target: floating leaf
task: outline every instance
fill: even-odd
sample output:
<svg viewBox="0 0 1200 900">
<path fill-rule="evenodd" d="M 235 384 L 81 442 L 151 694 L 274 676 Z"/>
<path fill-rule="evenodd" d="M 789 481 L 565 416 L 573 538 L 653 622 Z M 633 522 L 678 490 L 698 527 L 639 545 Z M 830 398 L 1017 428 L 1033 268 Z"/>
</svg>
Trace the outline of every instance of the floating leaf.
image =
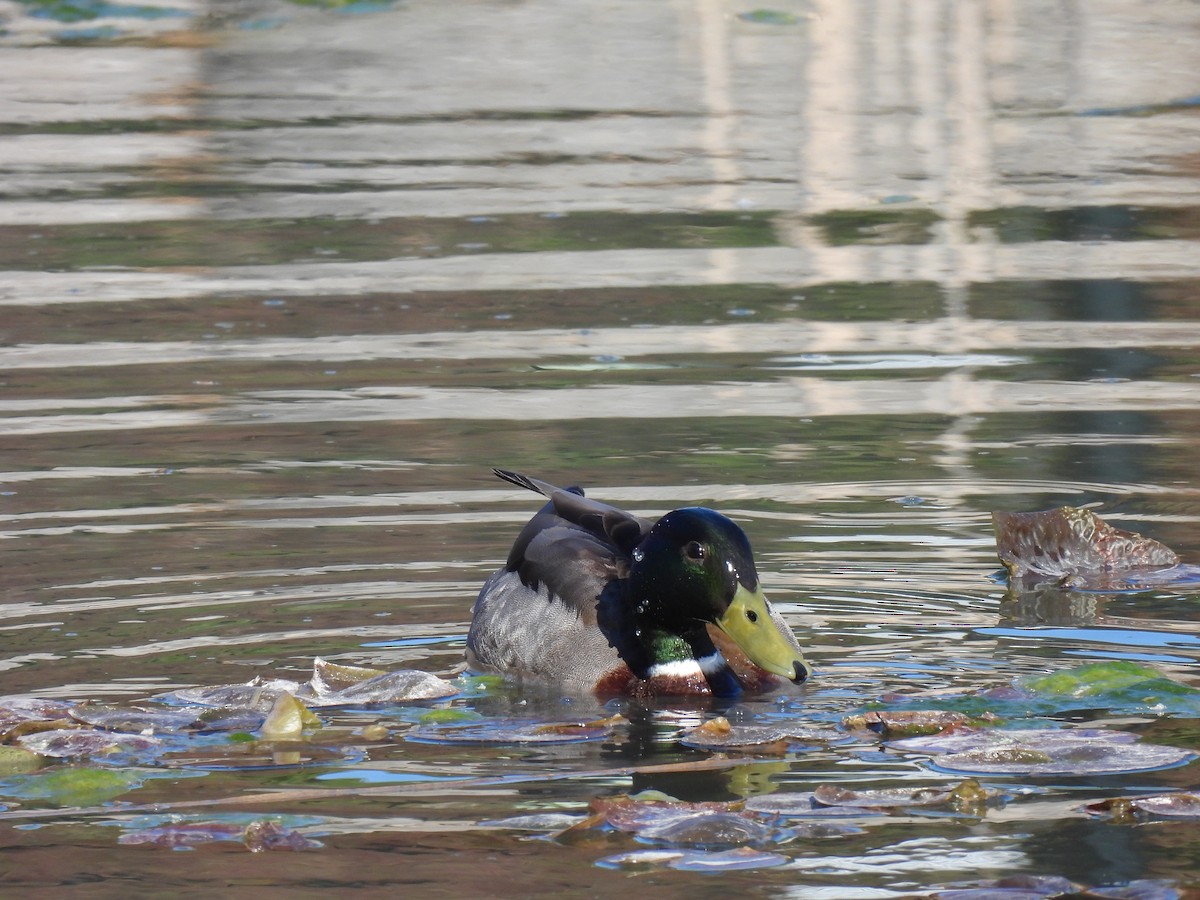
<svg viewBox="0 0 1200 900">
<path fill-rule="evenodd" d="M 780 866 L 788 863 L 789 859 L 783 855 L 746 848 L 716 852 L 707 852 L 695 850 L 645 850 L 618 854 L 600 859 L 596 864 L 605 868 L 646 868 L 665 867 L 694 872 L 716 872 L 745 870 Z"/>
<path fill-rule="evenodd" d="M 1179 748 L 1137 743 L 1137 736 L 1130 733 L 1103 729 L 1045 729 L 1005 730 L 989 729 L 957 732 L 953 734 L 908 738 L 887 742 L 892 749 L 938 754 L 931 765 L 938 770 L 966 774 L 1093 775 L 1135 772 L 1181 765 L 1195 758 L 1195 753 Z"/>
<path fill-rule="evenodd" d="M 235 815 L 213 820 L 190 820 L 172 817 L 163 821 L 151 816 L 147 824 L 121 835 L 117 842 L 129 845 L 147 844 L 172 849 L 182 849 L 204 844 L 225 841 L 242 842 L 253 852 L 271 849 L 304 850 L 321 848 L 322 844 L 307 837 L 285 822 L 275 819 L 263 819 Z"/>
<path fill-rule="evenodd" d="M 809 745 L 844 739 L 844 735 L 834 729 L 793 725 L 732 725 L 725 717 L 717 717 L 686 732 L 680 739 L 680 743 L 693 748 L 709 750 L 721 750 L 742 749 L 757 752 L 783 752 L 799 745 Z"/>
<path fill-rule="evenodd" d="M 70 704 L 64 701 L 51 700 L 34 697 L 16 695 L 0 697 L 0 730 L 4 730 L 21 721 L 36 720 L 52 720 L 65 718 Z"/>
<path fill-rule="evenodd" d="M 187 688 L 161 695 L 156 698 L 170 703 L 211 707 L 251 709 L 268 713 L 282 694 L 290 694 L 310 707 L 356 707 L 397 704 L 410 701 L 444 698 L 461 692 L 454 684 L 429 673 L 418 670 L 400 670 L 392 672 L 348 666 L 339 666 L 318 658 L 314 664 L 313 678 L 306 684 L 280 679 L 267 681 L 257 678 L 245 684 Z"/>
<path fill-rule="evenodd" d="M 183 689 L 159 695 L 155 699 L 174 704 L 224 708 L 250 709 L 268 713 L 282 694 L 287 693 L 294 695 L 301 689 L 298 682 L 283 679 L 267 680 L 256 678 L 244 684 L 205 686 Z"/>
<path fill-rule="evenodd" d="M 814 792 L 794 792 L 752 797 L 745 802 L 745 809 L 759 814 L 786 817 L 814 818 L 822 820 L 884 814 L 882 808 L 876 807 L 867 808 L 827 806 L 816 801 Z"/>
<path fill-rule="evenodd" d="M 321 842 L 308 838 L 296 830 L 286 828 L 271 820 L 260 820 L 252 823 L 244 829 L 243 840 L 250 852 L 260 852 L 266 850 L 305 850 L 318 849 L 324 846 Z"/>
<path fill-rule="evenodd" d="M 847 716 L 842 721 L 843 726 L 850 730 L 869 731 L 891 738 L 938 733 L 948 728 L 969 725 L 976 725 L 982 722 L 998 722 L 995 716 L 988 715 L 980 718 L 972 717 L 960 712 L 931 709 L 890 711 L 878 710 Z"/>
<path fill-rule="evenodd" d="M 583 815 L 563 813 L 541 813 L 517 816 L 494 820 L 488 820 L 480 823 L 481 827 L 522 831 L 555 833 L 586 823 L 588 817 Z"/>
<path fill-rule="evenodd" d="M 984 882 L 974 882 L 969 885 L 935 892 L 932 896 L 938 900 L 1045 900 L 1049 898 L 1074 895 L 1080 890 L 1079 886 L 1062 877 L 1041 875 L 1017 875 Z"/>
<path fill-rule="evenodd" d="M 158 708 L 138 706 L 123 706 L 88 702 L 71 707 L 68 712 L 74 720 L 104 730 L 137 734 L 173 733 L 185 730 L 196 723 L 199 709 Z"/>
<path fill-rule="evenodd" d="M 813 798 L 824 805 L 873 808 L 882 807 L 913 807 L 955 804 L 973 805 L 985 802 L 997 794 L 987 791 L 974 780 L 967 780 L 956 786 L 855 790 L 840 785 L 822 784 L 813 791 Z"/>
<path fill-rule="evenodd" d="M 787 842 L 800 836 L 796 830 L 747 812 L 741 803 L 707 802 L 689 803 L 652 792 L 645 792 L 636 796 L 620 795 L 594 799 L 591 806 L 596 821 L 621 831 L 633 833 L 639 841 L 711 850 L 741 846 L 760 847 Z"/>
<path fill-rule="evenodd" d="M 202 710 L 196 717 L 195 729 L 198 734 L 229 732 L 239 732 L 246 733 L 259 730 L 268 712 L 250 708 L 230 707 L 214 707 Z"/>
<path fill-rule="evenodd" d="M 955 753 L 999 747 L 1015 746 L 1036 747 L 1066 743 L 1086 743 L 1092 741 L 1114 744 L 1132 744 L 1139 739 L 1137 735 L 1130 732 L 1094 728 L 1054 729 L 1035 728 L 1031 729 L 964 729 L 942 734 L 899 739 L 888 741 L 887 746 L 900 750 L 932 754 Z"/>
<path fill-rule="evenodd" d="M 426 672 L 413 670 L 387 673 L 352 686 L 322 698 L 321 706 L 336 705 L 374 705 L 393 704 L 417 700 L 436 699 L 458 694 L 458 690 L 452 683 Z"/>
<path fill-rule="evenodd" d="M 1176 554 L 1159 542 L 1110 526 L 1089 510 L 1068 507 L 1048 511 L 1031 513 L 992 513 L 998 556 L 1013 580 L 1054 580 L 1081 586 L 1095 580 L 1101 584 L 1113 573 L 1144 569 L 1160 569 L 1174 566 L 1179 562 Z"/>
<path fill-rule="evenodd" d="M 1139 816 L 1152 817 L 1167 817 L 1200 818 L 1200 794 L 1189 792 L 1177 792 L 1145 796 L 1117 798 L 1100 801 L 1086 805 L 1084 809 L 1090 814 L 1107 816 L 1115 820 L 1129 821 Z"/>
<path fill-rule="evenodd" d="M 796 837 L 794 831 L 737 811 L 688 811 L 672 814 L 661 821 L 649 823 L 636 831 L 636 838 L 642 842 L 716 850 L 745 846 L 759 848 L 788 841 Z"/>
<path fill-rule="evenodd" d="M 317 695 L 333 693 L 383 675 L 387 674 L 386 670 L 336 664 L 319 657 L 316 657 L 313 664 L 313 673 L 309 685 Z"/>
<path fill-rule="evenodd" d="M 300 737 L 304 728 L 321 726 L 320 720 L 308 710 L 306 706 L 289 693 L 280 695 L 259 730 L 260 735 L 266 740 L 286 740 Z"/>
<path fill-rule="evenodd" d="M 10 746 L 0 746 L 0 778 L 15 774 L 32 772 L 42 767 L 44 760 L 42 756 L 26 748 Z"/>
<path fill-rule="evenodd" d="M 130 758 L 141 759 L 158 755 L 163 750 L 163 741 L 154 737 L 76 728 L 47 731 L 21 737 L 18 742 L 27 749 L 44 756 L 60 758 L 95 757 L 114 762 L 128 762 Z"/>
</svg>

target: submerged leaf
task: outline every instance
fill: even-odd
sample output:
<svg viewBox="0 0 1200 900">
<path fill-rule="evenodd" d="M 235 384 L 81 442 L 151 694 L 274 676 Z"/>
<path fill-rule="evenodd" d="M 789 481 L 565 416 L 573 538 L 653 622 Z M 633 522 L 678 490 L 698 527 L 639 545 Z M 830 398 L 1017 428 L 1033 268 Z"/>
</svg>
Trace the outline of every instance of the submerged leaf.
<svg viewBox="0 0 1200 900">
<path fill-rule="evenodd" d="M 80 766 L 69 766 L 49 769 L 33 774 L 16 776 L 5 780 L 0 790 L 0 794 L 25 799 L 45 800 L 59 806 L 94 806 L 122 795 L 140 786 L 144 780 L 146 773 L 131 769 L 95 768 Z"/>
<path fill-rule="evenodd" d="M 10 746 L 0 746 L 0 778 L 15 774 L 32 772 L 42 767 L 45 761 L 42 756 L 26 748 Z"/>
<path fill-rule="evenodd" d="M 1131 661 L 1118 660 L 1085 664 L 1043 676 L 1028 676 L 1017 680 L 1017 686 L 1041 697 L 1084 698 L 1103 697 L 1107 695 L 1127 696 L 1129 689 L 1134 688 L 1139 699 L 1147 699 L 1150 695 L 1164 693 L 1181 696 L 1200 696 L 1200 690 L 1166 678 L 1156 669 Z"/>
<path fill-rule="evenodd" d="M 1177 554 L 1157 541 L 1110 526 L 1089 510 L 1070 507 L 1062 507 L 1050 511 L 1030 513 L 992 513 L 998 556 L 1013 580 L 1056 580 L 1074 584 L 1085 584 L 1091 579 L 1113 573 L 1141 569 L 1161 569 L 1175 566 L 1178 562 Z"/>
<path fill-rule="evenodd" d="M 1023 676 L 1009 686 L 957 693 L 940 693 L 935 697 L 916 695 L 909 698 L 890 698 L 889 705 L 896 706 L 920 705 L 922 711 L 931 704 L 979 718 L 980 722 L 997 721 L 996 715 L 1011 718 L 1056 714 L 1083 709 L 1135 714 L 1200 716 L 1200 690 L 1167 677 L 1152 667 L 1124 660 L 1117 660 L 1078 665 L 1046 675 Z M 887 714 L 906 711 L 900 708 Z"/>
</svg>

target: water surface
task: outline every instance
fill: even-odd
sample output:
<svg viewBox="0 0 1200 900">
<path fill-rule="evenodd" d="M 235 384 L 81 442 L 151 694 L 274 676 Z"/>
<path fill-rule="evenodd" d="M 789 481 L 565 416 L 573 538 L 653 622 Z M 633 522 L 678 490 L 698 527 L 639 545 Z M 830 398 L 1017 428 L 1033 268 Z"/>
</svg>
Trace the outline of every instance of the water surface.
<svg viewBox="0 0 1200 900">
<path fill-rule="evenodd" d="M 1200 561 L 1195 436 L 1200 428 L 1200 141 L 1197 8 L 1188 4 L 784 2 L 765 10 L 720 3 L 214 4 L 157 2 L 133 5 L 17 3 L 0 31 L 8 72 L 0 96 L 0 545 L 3 549 L 2 693 L 115 700 L 271 675 L 305 679 L 315 656 L 355 665 L 456 672 L 474 595 L 537 503 L 489 475 L 494 464 L 568 484 L 646 515 L 700 502 L 722 509 L 748 530 L 764 581 L 818 672 L 797 695 L 627 713 L 633 723 L 610 740 L 559 746 L 421 744 L 404 738 L 420 711 L 389 709 L 322 713 L 333 731 L 385 723 L 389 736 L 356 754 L 306 764 L 171 770 L 96 811 L 2 824 L 5 884 L 14 892 L 294 892 L 597 896 L 641 886 L 672 896 L 919 897 L 952 882 L 1026 873 L 1064 876 L 1087 886 L 1148 878 L 1195 891 L 1200 849 L 1193 822 L 1124 827 L 1080 812 L 1087 799 L 1196 786 L 1196 766 L 1095 779 L 1002 779 L 1016 799 L 977 818 L 898 815 L 868 820 L 855 837 L 784 844 L 785 867 L 717 875 L 658 870 L 635 877 L 594 863 L 637 845 L 625 834 L 546 843 L 479 824 L 525 812 L 582 812 L 594 796 L 652 787 L 695 801 L 807 790 L 824 781 L 867 787 L 948 782 L 918 758 L 858 742 L 690 775 L 617 775 L 626 768 L 709 758 L 676 743 L 680 730 L 713 715 L 827 725 L 888 692 L 991 687 L 1091 660 L 1146 660 L 1180 681 L 1200 685 L 1196 596 L 1184 590 L 1052 599 L 1008 596 L 998 580 L 989 512 L 1085 504 Z M 267 803 L 253 812 L 307 816 L 323 850 L 251 854 L 234 842 L 183 853 L 116 843 L 136 817 L 119 804 L 174 804 L 271 790 L 390 785 L 397 791 Z M 591 700 L 496 688 L 441 704 L 486 715 L 587 721 L 615 710 Z M 1096 712 L 1083 718 L 1195 750 L 1194 719 Z M 439 786 L 430 779 L 516 777 L 526 782 Z M 13 812 L 46 804 L 3 798 Z"/>
</svg>

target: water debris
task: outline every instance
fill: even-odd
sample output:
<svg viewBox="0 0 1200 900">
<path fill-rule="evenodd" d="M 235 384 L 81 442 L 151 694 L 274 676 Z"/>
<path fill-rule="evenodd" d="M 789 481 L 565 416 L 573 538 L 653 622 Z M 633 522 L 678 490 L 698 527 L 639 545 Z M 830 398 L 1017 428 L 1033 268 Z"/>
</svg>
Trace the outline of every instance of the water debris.
<svg viewBox="0 0 1200 900">
<path fill-rule="evenodd" d="M 844 734 L 831 728 L 789 724 L 755 725 L 733 725 L 724 717 L 716 717 L 684 733 L 680 740 L 683 745 L 697 749 L 719 751 L 738 750 L 757 753 L 782 753 L 802 747 L 820 746 L 832 741 L 846 740 Z"/>
<path fill-rule="evenodd" d="M 1043 776 L 1091 776 L 1140 772 L 1183 765 L 1195 759 L 1197 754 L 1181 748 L 1136 742 L 1138 737 L 1130 733 L 1103 729 L 988 729 L 959 732 L 955 734 L 901 739 L 887 743 L 892 749 L 934 754 L 929 765 L 939 771 L 968 774 Z"/>
<path fill-rule="evenodd" d="M 1179 559 L 1170 548 L 1144 536 L 1112 527 L 1088 509 L 1062 507 L 1048 511 L 1025 513 L 992 513 L 998 555 L 1012 582 L 1037 582 L 1054 581 L 1063 586 L 1103 589 L 1115 587 L 1114 576 L 1160 573 L 1178 565 Z"/>
</svg>

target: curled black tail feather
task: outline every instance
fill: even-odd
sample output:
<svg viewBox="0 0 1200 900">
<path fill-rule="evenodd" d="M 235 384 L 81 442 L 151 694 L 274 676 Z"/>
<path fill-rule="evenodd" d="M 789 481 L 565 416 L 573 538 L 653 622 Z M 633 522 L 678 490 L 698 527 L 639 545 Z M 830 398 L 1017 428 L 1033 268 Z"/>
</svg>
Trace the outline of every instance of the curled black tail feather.
<svg viewBox="0 0 1200 900">
<path fill-rule="evenodd" d="M 546 493 L 538 487 L 527 477 L 518 473 L 498 468 L 493 468 L 493 473 L 499 478 L 515 485 L 537 493 Z"/>
<path fill-rule="evenodd" d="M 549 497 L 557 490 L 564 490 L 580 496 L 584 496 L 584 491 L 576 485 L 561 489 L 547 483 L 509 470 L 493 468 L 493 473 L 498 477 L 512 484 L 543 495 Z"/>
</svg>

